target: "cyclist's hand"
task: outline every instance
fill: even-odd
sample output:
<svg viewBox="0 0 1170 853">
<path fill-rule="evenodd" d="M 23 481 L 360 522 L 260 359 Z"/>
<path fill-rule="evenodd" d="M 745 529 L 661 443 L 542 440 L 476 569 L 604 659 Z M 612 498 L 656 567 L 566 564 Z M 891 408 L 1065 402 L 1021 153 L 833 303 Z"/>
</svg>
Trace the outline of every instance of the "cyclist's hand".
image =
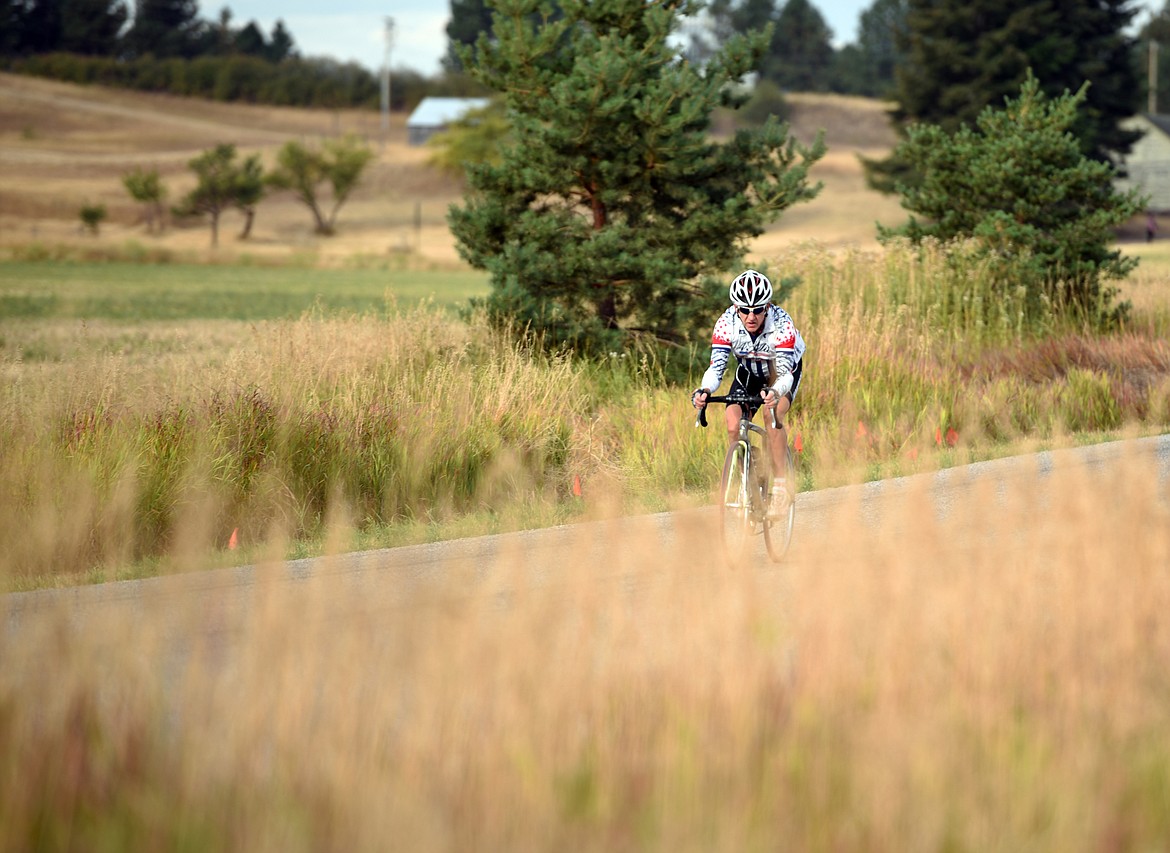
<svg viewBox="0 0 1170 853">
<path fill-rule="evenodd" d="M 695 409 L 701 409 L 706 403 L 709 394 L 710 393 L 703 389 L 696 389 L 692 395 L 692 403 Z"/>
<path fill-rule="evenodd" d="M 775 408 L 779 401 L 780 397 L 786 395 L 791 388 L 793 383 L 793 377 L 791 372 L 780 377 L 774 386 L 765 388 L 762 395 L 766 406 L 769 408 Z"/>
</svg>

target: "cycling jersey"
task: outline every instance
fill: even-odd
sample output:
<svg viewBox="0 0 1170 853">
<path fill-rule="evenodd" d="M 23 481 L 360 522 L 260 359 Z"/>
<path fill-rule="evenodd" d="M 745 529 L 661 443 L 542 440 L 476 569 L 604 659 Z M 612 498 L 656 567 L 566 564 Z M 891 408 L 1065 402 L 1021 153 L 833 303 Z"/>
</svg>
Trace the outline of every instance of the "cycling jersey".
<svg viewBox="0 0 1170 853">
<path fill-rule="evenodd" d="M 710 365 L 702 378 L 699 388 L 712 393 L 719 387 L 731 354 L 735 353 L 737 364 L 736 379 L 743 385 L 773 384 L 779 376 L 792 372 L 801 361 L 805 351 L 805 343 L 787 312 L 775 305 L 770 305 L 765 315 L 765 321 L 754 339 L 744 325 L 734 304 L 719 317 L 714 327 Z"/>
</svg>

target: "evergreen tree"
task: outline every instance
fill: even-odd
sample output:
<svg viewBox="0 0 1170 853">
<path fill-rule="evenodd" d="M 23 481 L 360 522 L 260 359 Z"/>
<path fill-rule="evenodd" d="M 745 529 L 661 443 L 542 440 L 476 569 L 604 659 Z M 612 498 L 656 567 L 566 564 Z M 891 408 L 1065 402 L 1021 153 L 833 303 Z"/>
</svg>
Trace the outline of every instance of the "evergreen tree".
<svg viewBox="0 0 1170 853">
<path fill-rule="evenodd" d="M 268 47 L 264 34 L 257 23 L 253 20 L 233 36 L 233 48 L 235 52 L 249 56 L 261 57 L 266 55 Z"/>
<path fill-rule="evenodd" d="M 1085 105 L 1087 86 L 1052 100 L 1046 99 L 1036 78 L 1028 74 L 1018 96 L 1001 108 L 984 107 L 974 126 L 964 125 L 952 133 L 937 124 L 914 124 L 896 151 L 922 177 L 915 185 L 899 185 L 904 207 L 921 216 L 897 230 L 878 228 L 883 241 L 902 234 L 914 241 L 972 239 L 981 247 L 991 270 L 1004 289 L 1026 288 L 1032 310 L 1040 314 L 1050 305 L 1075 311 L 1083 317 L 1100 319 L 1115 291 L 1101 289 L 1101 281 L 1123 278 L 1137 263 L 1111 248 L 1113 229 L 1141 210 L 1144 202 L 1135 190 L 1121 195 L 1112 186 L 1113 167 L 1085 156 L 1071 130 Z"/>
<path fill-rule="evenodd" d="M 768 55 L 763 71 L 765 76 L 787 90 L 809 92 L 827 91 L 830 87 L 834 52 L 832 45 L 832 32 L 822 16 L 808 0 L 787 0 L 777 17 Z"/>
<path fill-rule="evenodd" d="M 59 49 L 63 25 L 63 20 L 60 0 L 9 0 L 4 15 L 6 25 L 0 35 L 5 44 L 5 55 L 20 56 L 54 51 Z"/>
<path fill-rule="evenodd" d="M 1072 130 L 1087 155 L 1104 163 L 1113 154 L 1127 153 L 1138 135 L 1119 126 L 1138 106 L 1140 87 L 1132 60 L 1133 40 L 1124 33 L 1135 12 L 1129 0 L 908 0 L 906 27 L 900 41 L 904 59 L 896 71 L 898 109 L 893 115 L 894 127 L 902 137 L 912 122 L 935 124 L 950 132 L 975 119 L 986 106 L 999 106 L 1020 88 L 1030 68 L 1045 93 L 1053 97 L 1091 82 L 1085 108 L 1078 115 Z M 907 180 L 907 165 L 892 157 L 880 163 L 869 163 L 871 184 L 888 192 L 896 180 Z"/>
<path fill-rule="evenodd" d="M 705 25 L 701 31 L 693 34 L 686 55 L 705 62 L 719 51 L 732 38 L 738 34 L 757 32 L 766 33 L 768 40 L 772 37 L 778 12 L 774 0 L 713 0 L 702 15 Z M 771 58 L 771 50 L 765 50 L 751 70 L 762 75 Z"/>
<path fill-rule="evenodd" d="M 475 77 L 504 94 L 513 134 L 499 164 L 472 167 L 463 206 L 452 206 L 448 219 L 462 256 L 475 267 L 491 272 L 492 292 L 485 303 L 492 317 L 542 335 L 547 342 L 594 352 L 616 351 L 637 338 L 681 344 L 696 328 L 687 324 L 726 303 L 726 282 L 704 283 L 704 276 L 724 276 L 741 262 L 748 240 L 790 205 L 812 198 L 820 188 L 809 184 L 807 170 L 825 151 L 820 138 L 810 149 L 798 145 L 775 119 L 758 130 L 743 130 L 723 144 L 709 138 L 710 113 L 718 105 L 739 103 L 731 85 L 751 70 L 766 47 L 764 35 L 736 36 L 701 70 L 681 59 L 670 40 L 680 14 L 694 14 L 696 5 L 688 0 L 562 0 L 563 18 L 533 23 L 532 16 L 543 8 L 534 0 L 499 0 L 493 41 L 482 37 L 467 64 Z"/>
<path fill-rule="evenodd" d="M 11 57 L 21 55 L 24 43 L 25 5 L 17 0 L 0 0 L 0 57 Z"/>
<path fill-rule="evenodd" d="M 128 18 L 129 12 L 124 2 L 107 0 L 62 0 L 61 6 L 62 10 L 60 40 L 56 48 L 61 51 L 86 55 L 115 55 L 119 48 L 119 35 Z"/>
<path fill-rule="evenodd" d="M 279 19 L 275 22 L 272 34 L 267 47 L 266 58 L 273 62 L 279 62 L 296 55 L 295 43 L 283 20 Z"/>
<path fill-rule="evenodd" d="M 716 46 L 722 46 L 735 35 L 755 31 L 763 31 L 776 22 L 777 14 L 775 0 L 712 0 L 708 10 L 709 15 L 712 20 Z"/>
<path fill-rule="evenodd" d="M 885 97 L 891 94 L 894 87 L 896 69 L 901 61 L 901 52 L 898 45 L 899 34 L 905 31 L 908 0 L 875 0 L 872 6 L 861 13 L 859 20 L 858 41 L 856 45 L 848 45 L 839 51 L 836 58 L 836 78 L 839 91 L 875 97 Z"/>
<path fill-rule="evenodd" d="M 492 25 L 492 12 L 486 0 L 450 0 L 451 16 L 446 28 L 449 43 L 448 50 L 443 60 L 443 64 L 449 71 L 458 72 L 464 70 L 459 51 L 475 44 L 481 34 L 490 34 Z"/>
<path fill-rule="evenodd" d="M 151 54 L 160 58 L 178 57 L 189 58 L 200 54 L 214 42 L 214 34 L 211 27 L 199 18 L 197 0 L 137 0 L 133 24 L 126 36 L 127 45 L 132 55 L 141 56 Z"/>
</svg>

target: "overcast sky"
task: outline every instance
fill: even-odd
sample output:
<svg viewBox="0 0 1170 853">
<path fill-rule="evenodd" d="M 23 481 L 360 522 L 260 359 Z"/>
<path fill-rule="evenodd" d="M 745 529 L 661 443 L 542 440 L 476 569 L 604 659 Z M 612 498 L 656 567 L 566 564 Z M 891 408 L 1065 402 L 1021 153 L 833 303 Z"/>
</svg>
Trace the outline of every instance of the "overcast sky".
<svg viewBox="0 0 1170 853">
<path fill-rule="evenodd" d="M 355 61 L 374 71 L 381 67 L 385 49 L 385 17 L 392 17 L 395 24 L 390 60 L 391 68 L 409 68 L 428 76 L 435 74 L 447 47 L 445 28 L 450 16 L 450 0 L 287 0 L 225 0 L 221 2 L 201 0 L 200 17 L 216 21 L 225 4 L 233 12 L 233 23 L 237 28 L 254 19 L 269 36 L 276 19 L 282 19 L 303 56 L 326 56 L 342 61 Z M 856 41 L 858 17 L 874 0 L 811 0 L 833 32 L 836 46 Z"/>
</svg>

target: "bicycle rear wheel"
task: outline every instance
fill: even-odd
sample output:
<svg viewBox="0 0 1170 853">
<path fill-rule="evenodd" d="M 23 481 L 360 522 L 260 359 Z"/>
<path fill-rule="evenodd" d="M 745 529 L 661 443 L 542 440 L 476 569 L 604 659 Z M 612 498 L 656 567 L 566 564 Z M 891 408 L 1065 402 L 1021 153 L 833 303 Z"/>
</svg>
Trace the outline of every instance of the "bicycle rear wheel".
<svg viewBox="0 0 1170 853">
<path fill-rule="evenodd" d="M 785 477 L 786 491 L 784 506 L 772 507 L 764 524 L 764 537 L 766 549 L 773 562 L 779 562 L 785 555 L 791 543 L 794 528 L 796 505 L 797 475 L 793 451 L 789 446 L 786 450 L 785 461 Z"/>
<path fill-rule="evenodd" d="M 729 448 L 726 456 L 720 485 L 720 534 L 724 552 L 733 565 L 747 553 L 748 546 L 755 529 L 753 520 L 748 467 L 747 449 L 743 441 L 738 441 Z"/>
</svg>

